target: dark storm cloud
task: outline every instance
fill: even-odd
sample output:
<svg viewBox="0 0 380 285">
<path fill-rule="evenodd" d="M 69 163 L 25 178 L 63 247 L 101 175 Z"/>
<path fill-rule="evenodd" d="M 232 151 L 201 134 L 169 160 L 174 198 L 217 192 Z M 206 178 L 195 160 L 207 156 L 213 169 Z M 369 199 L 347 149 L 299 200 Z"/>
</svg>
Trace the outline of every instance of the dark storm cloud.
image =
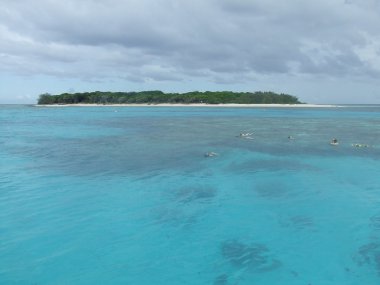
<svg viewBox="0 0 380 285">
<path fill-rule="evenodd" d="M 0 7 L 0 70 L 15 73 L 49 74 L 58 76 L 96 78 L 105 76 L 123 78 L 133 81 L 158 80 L 181 80 L 187 77 L 200 77 L 219 82 L 229 82 L 236 79 L 249 80 L 258 74 L 315 74 L 329 76 L 356 76 L 377 75 L 379 71 L 380 32 L 379 1 L 334 0 L 314 1 L 232 0 L 186 1 L 154 0 L 104 1 L 90 0 L 76 1 L 72 0 L 60 1 L 37 0 L 31 1 L 17 1 L 3 0 Z"/>
</svg>

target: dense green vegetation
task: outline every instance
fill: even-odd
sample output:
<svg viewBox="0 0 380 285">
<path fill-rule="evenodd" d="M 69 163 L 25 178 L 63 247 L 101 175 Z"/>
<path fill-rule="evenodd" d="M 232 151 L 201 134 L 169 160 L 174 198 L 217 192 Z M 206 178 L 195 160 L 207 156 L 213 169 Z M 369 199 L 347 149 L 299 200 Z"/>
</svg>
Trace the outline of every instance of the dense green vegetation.
<svg viewBox="0 0 380 285">
<path fill-rule="evenodd" d="M 273 92 L 238 92 L 224 91 L 212 92 L 208 91 L 204 92 L 197 92 L 199 91 L 184 93 L 164 93 L 161 91 L 124 92 L 105 92 L 95 91 L 97 92 L 75 93 L 64 93 L 59 95 L 41 94 L 38 100 L 38 104 L 76 104 L 80 103 L 85 104 L 133 104 L 146 103 L 150 104 L 169 103 L 188 104 L 195 103 L 218 104 L 236 103 L 237 104 L 300 104 L 297 97 L 285 94 L 277 94 Z"/>
</svg>

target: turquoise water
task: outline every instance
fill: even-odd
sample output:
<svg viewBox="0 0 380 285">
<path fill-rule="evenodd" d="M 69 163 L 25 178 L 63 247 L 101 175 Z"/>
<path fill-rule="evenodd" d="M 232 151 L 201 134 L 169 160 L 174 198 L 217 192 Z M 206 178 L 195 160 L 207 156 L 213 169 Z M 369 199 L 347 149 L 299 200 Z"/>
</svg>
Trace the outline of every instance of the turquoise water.
<svg viewBox="0 0 380 285">
<path fill-rule="evenodd" d="M 77 107 L 55 108 L 3 105 L 0 109 L 0 284 L 149 284 L 274 285 L 278 284 L 303 285 L 371 285 L 380 283 L 380 106 L 318 109 L 259 109 L 211 108 Z M 252 140 L 238 137 L 240 132 L 255 132 Z M 334 137 L 339 138 L 340 146 L 330 146 L 329 141 Z M 352 143 L 369 144 L 368 148 L 351 147 Z M 218 152 L 216 157 L 204 157 L 204 152 Z M 286 139 L 290 134 L 295 140 Z"/>
</svg>

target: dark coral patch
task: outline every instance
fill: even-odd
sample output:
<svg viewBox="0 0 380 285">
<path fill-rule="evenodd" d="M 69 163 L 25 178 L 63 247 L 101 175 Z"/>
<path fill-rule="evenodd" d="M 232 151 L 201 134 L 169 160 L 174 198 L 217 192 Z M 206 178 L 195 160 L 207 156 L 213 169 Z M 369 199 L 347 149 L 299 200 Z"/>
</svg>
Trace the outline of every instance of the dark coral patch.
<svg viewBox="0 0 380 285">
<path fill-rule="evenodd" d="M 380 230 L 380 215 L 376 215 L 376 216 L 371 217 L 370 221 L 371 227 L 375 229 L 376 230 Z"/>
<path fill-rule="evenodd" d="M 218 276 L 214 279 L 213 285 L 227 285 L 228 283 L 228 276 L 227 274 L 223 274 Z"/>
<path fill-rule="evenodd" d="M 215 188 L 207 186 L 193 186 L 191 187 L 187 187 L 181 188 L 175 191 L 175 199 L 179 202 L 184 203 L 188 203 L 196 201 L 206 201 L 215 197 L 217 193 L 217 191 Z"/>
<path fill-rule="evenodd" d="M 360 247 L 357 252 L 353 259 L 360 266 L 366 265 L 373 266 L 379 275 L 380 275 L 380 242 L 371 242 Z"/>
<path fill-rule="evenodd" d="M 236 240 L 229 240 L 222 243 L 221 248 L 222 255 L 227 259 L 235 266 L 240 267 L 249 267 L 256 270 L 263 271 L 273 270 L 279 267 L 282 264 L 271 256 L 270 252 L 266 246 L 258 243 L 247 245 Z"/>
</svg>

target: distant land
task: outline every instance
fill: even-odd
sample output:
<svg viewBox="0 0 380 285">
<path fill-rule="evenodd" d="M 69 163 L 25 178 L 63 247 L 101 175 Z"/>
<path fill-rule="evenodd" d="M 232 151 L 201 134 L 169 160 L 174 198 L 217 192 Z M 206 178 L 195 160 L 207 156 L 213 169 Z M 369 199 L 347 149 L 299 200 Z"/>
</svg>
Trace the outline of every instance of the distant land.
<svg viewBox="0 0 380 285">
<path fill-rule="evenodd" d="M 101 104 L 105 105 L 122 104 L 302 104 L 297 97 L 286 94 L 280 94 L 272 92 L 252 92 L 212 91 L 200 92 L 197 91 L 184 93 L 165 93 L 161 91 L 122 92 L 103 92 L 97 91 L 95 92 L 73 93 L 65 93 L 57 95 L 45 94 L 40 94 L 38 101 L 38 105 L 53 105 L 58 104 L 62 105 L 69 104 Z"/>
</svg>

